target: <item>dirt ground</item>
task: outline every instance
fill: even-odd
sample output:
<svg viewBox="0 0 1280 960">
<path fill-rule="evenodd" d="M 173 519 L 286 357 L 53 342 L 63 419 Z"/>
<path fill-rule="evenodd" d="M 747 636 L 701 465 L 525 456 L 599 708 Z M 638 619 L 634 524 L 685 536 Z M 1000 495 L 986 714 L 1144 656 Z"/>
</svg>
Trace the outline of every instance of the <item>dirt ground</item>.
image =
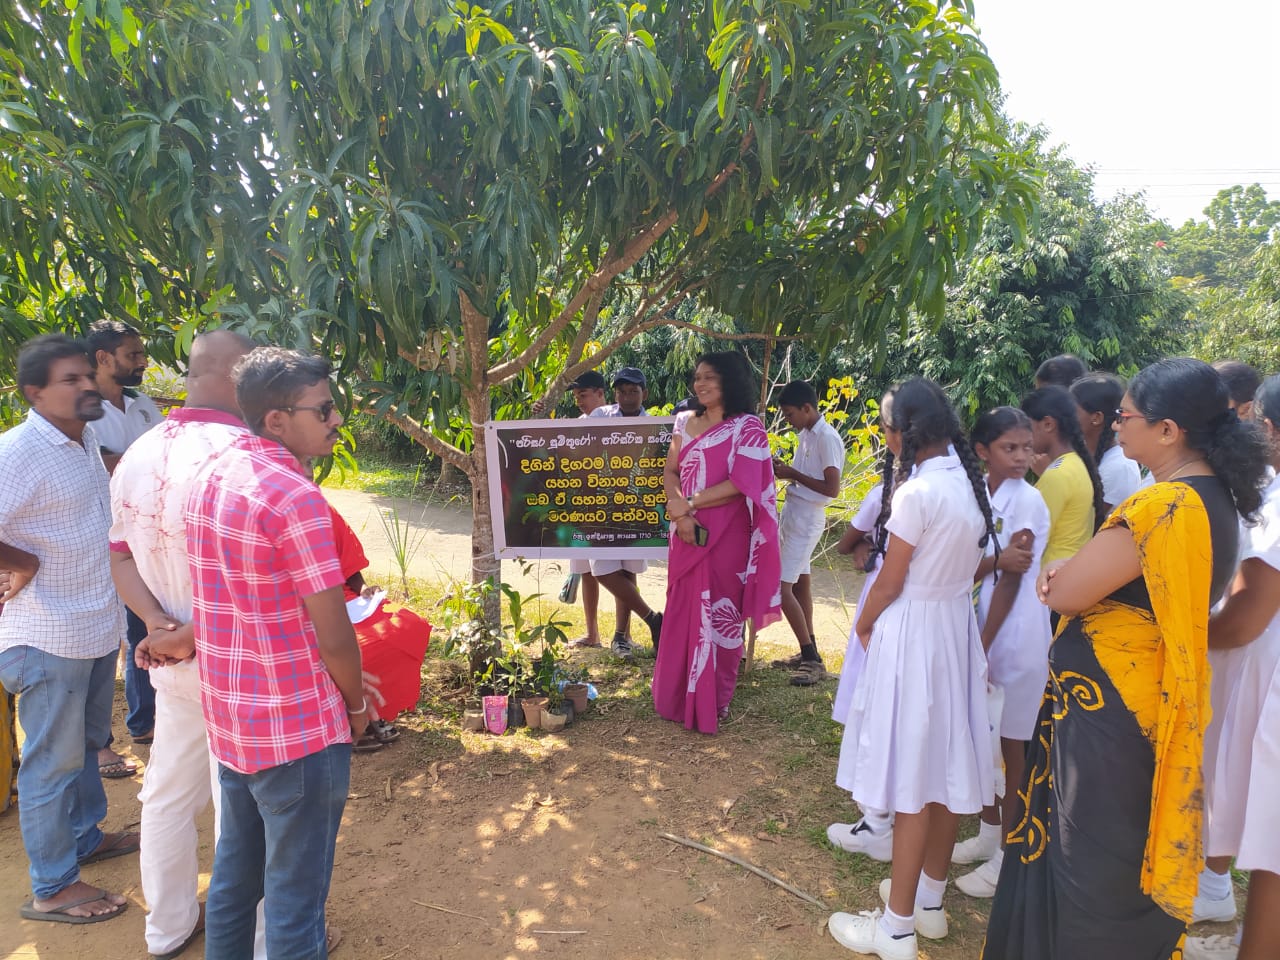
<svg viewBox="0 0 1280 960">
<path fill-rule="evenodd" d="M 822 839 L 828 821 L 849 818 L 854 809 L 833 783 L 839 733 L 828 717 L 834 682 L 807 690 L 790 687 L 778 670 L 759 669 L 741 681 L 733 717 L 716 738 L 701 736 L 656 718 L 646 701 L 648 662 L 620 669 L 603 654 L 587 654 L 601 696 L 591 711 L 562 733 L 462 734 L 452 717 L 409 716 L 400 742 L 353 762 L 352 788 L 340 832 L 328 916 L 346 935 L 335 956 L 341 960 L 478 960 L 599 956 L 617 960 L 661 958 L 812 960 L 852 956 L 824 932 L 830 910 L 876 907 L 875 887 L 888 866 L 833 852 Z M 103 924 L 79 927 L 23 921 L 15 916 L 29 889 L 16 812 L 0 815 L 0 956 L 49 960 L 122 960 L 146 956 L 137 858 L 123 858 L 86 868 L 85 880 L 125 894 L 131 903 L 124 917 Z M 455 507 L 425 510 L 420 521 L 429 534 L 412 571 L 423 579 L 465 575 L 469 561 L 469 514 Z M 854 578 L 823 572 L 816 576 L 820 644 L 831 668 L 838 668 L 847 635 Z M 922 958 L 945 960 L 977 957 L 985 924 L 985 907 L 951 890 L 946 897 L 953 935 L 939 944 L 923 943 Z M 336 491 L 333 498 L 366 542 L 376 580 L 390 556 L 375 511 L 387 503 L 363 494 Z M 825 902 L 815 907 L 732 864 L 663 840 L 662 832 L 693 839 L 748 860 Z M 108 781 L 108 830 L 137 826 L 139 778 Z M 789 648 L 786 627 L 772 627 L 761 641 L 765 659 Z M 544 570 L 521 588 L 556 593 L 562 573 Z M 645 593 L 660 602 L 664 580 L 660 570 L 641 577 Z M 202 868 L 212 864 L 210 815 L 202 826 Z M 128 745 L 120 694 L 115 725 L 117 738 Z M 145 764 L 148 748 L 134 747 L 131 754 Z M 202 957 L 201 940 L 183 956 Z"/>
</svg>

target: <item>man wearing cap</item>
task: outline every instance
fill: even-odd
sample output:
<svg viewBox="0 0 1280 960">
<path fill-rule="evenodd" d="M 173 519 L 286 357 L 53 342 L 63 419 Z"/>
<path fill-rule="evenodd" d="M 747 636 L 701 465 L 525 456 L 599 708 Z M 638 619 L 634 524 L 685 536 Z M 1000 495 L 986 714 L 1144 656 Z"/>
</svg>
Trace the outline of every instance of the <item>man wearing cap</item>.
<svg viewBox="0 0 1280 960">
<path fill-rule="evenodd" d="M 618 657 L 629 659 L 633 654 L 633 645 L 629 636 L 630 616 L 633 611 L 645 620 L 651 631 L 655 653 L 660 639 L 662 614 L 653 610 L 642 597 L 636 585 L 636 576 L 647 568 L 647 562 L 639 559 L 600 559 L 589 561 L 594 579 L 618 600 L 616 626 L 610 649 Z M 621 417 L 642 416 L 646 414 L 644 404 L 647 397 L 647 382 L 643 371 L 633 367 L 623 367 L 616 372 L 612 380 L 615 402 L 595 409 L 587 416 L 596 417 Z"/>
<path fill-rule="evenodd" d="M 580 576 L 581 592 L 585 621 L 586 635 L 569 642 L 572 647 L 601 647 L 597 615 L 599 594 L 599 586 L 591 571 L 591 562 L 585 559 L 570 559 L 569 572 Z M 605 406 L 605 396 L 606 380 L 599 372 L 592 370 L 582 374 L 568 384 L 583 418 L 592 416 L 595 411 Z M 619 602 L 617 614 L 619 618 L 624 615 L 625 609 Z M 535 413 L 541 413 L 535 405 Z"/>
</svg>

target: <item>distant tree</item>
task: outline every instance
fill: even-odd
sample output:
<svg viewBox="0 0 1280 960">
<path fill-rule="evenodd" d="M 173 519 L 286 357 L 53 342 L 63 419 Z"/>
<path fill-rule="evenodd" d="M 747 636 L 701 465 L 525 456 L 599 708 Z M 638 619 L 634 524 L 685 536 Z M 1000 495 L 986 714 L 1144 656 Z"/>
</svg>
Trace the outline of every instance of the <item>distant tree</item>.
<svg viewBox="0 0 1280 960">
<path fill-rule="evenodd" d="M 1242 286 L 1248 283 L 1248 263 L 1261 246 L 1271 239 L 1280 223 L 1280 201 L 1268 200 L 1263 188 L 1257 183 L 1247 186 L 1237 185 L 1220 191 L 1204 210 L 1205 221 L 1188 220 L 1168 237 L 1169 267 L 1173 277 L 1184 278 L 1183 286 L 1210 288 L 1231 284 Z"/>
<path fill-rule="evenodd" d="M 1215 287 L 1205 293 L 1195 307 L 1195 315 L 1202 331 L 1195 352 L 1208 362 L 1225 359 L 1239 360 L 1253 365 L 1266 374 L 1280 373 L 1280 241 L 1272 241 L 1259 248 L 1246 264 L 1249 280 L 1241 291 L 1228 286 Z"/>
<path fill-rule="evenodd" d="M 1179 349 L 1186 333 L 1184 317 L 1190 300 L 1171 286 L 1161 242 L 1161 226 L 1138 198 L 1124 197 L 1103 204 L 1094 199 L 1093 171 L 1073 164 L 1063 148 L 1042 149 L 1043 130 L 1018 127 L 1014 138 L 1036 151 L 1043 176 L 1037 203 L 1040 214 L 1023 244 L 1003 223 L 988 222 L 974 251 L 962 262 L 958 278 L 949 289 L 945 318 L 936 329 L 913 323 L 904 337 L 895 330 L 888 339 L 888 357 L 881 371 L 874 371 L 861 358 L 832 372 L 854 372 L 876 390 L 912 373 L 922 373 L 944 384 L 968 413 L 1015 401 L 1031 388 L 1034 371 L 1042 360 L 1064 351 L 1079 355 L 1092 367 L 1125 372 Z"/>
</svg>

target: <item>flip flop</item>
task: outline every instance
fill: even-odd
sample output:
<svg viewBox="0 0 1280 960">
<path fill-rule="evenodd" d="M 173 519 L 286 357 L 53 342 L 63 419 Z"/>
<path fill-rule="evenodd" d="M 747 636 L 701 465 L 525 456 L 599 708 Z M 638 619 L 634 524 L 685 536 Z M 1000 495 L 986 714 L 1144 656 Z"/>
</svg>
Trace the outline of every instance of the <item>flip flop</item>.
<svg viewBox="0 0 1280 960">
<path fill-rule="evenodd" d="M 372 722 L 366 733 L 372 735 L 380 744 L 389 744 L 399 739 L 401 735 L 401 730 L 389 721 L 378 720 Z"/>
<path fill-rule="evenodd" d="M 141 735 L 132 737 L 132 742 L 137 745 L 152 745 L 154 741 L 154 731 Z"/>
<path fill-rule="evenodd" d="M 354 741 L 352 745 L 353 753 L 371 753 L 382 749 L 383 743 L 370 733 Z"/>
<path fill-rule="evenodd" d="M 101 777 L 111 779 L 127 778 L 135 775 L 138 771 L 137 765 L 131 761 L 125 759 L 121 759 L 104 764 L 99 764 L 99 772 Z"/>
<path fill-rule="evenodd" d="M 95 894 L 63 905 L 53 910 L 40 910 L 34 907 L 34 900 L 29 900 L 20 907 L 20 916 L 28 920 L 79 925 L 102 922 L 119 916 L 128 906 L 127 901 L 108 913 L 86 916 L 67 915 L 66 910 L 105 899 L 107 891 L 97 889 Z"/>
<path fill-rule="evenodd" d="M 94 851 L 79 861 L 79 865 L 83 866 L 127 855 L 138 852 L 140 848 L 140 834 L 135 832 L 122 832 L 118 833 L 105 833 L 102 841 Z"/>
<path fill-rule="evenodd" d="M 602 645 L 599 640 L 593 641 L 586 637 L 580 637 L 568 642 L 568 647 L 573 648 L 600 648 Z"/>
</svg>

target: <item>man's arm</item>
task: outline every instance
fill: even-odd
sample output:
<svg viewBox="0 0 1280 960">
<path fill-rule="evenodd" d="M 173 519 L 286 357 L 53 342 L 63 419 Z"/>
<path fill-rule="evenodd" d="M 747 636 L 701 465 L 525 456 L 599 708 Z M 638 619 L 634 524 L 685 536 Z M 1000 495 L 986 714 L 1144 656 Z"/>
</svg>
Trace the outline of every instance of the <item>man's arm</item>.
<svg viewBox="0 0 1280 960">
<path fill-rule="evenodd" d="M 344 699 L 353 731 L 357 735 L 363 733 L 368 721 L 368 705 L 365 698 L 360 649 L 346 607 L 341 586 L 335 586 L 306 597 L 304 603 L 316 631 L 320 656 Z"/>
<path fill-rule="evenodd" d="M 8 586 L 0 594 L 0 604 L 12 600 L 32 579 L 38 571 L 40 564 L 37 556 L 0 540 L 0 569 L 9 571 Z"/>
<path fill-rule="evenodd" d="M 792 481 L 825 497 L 833 499 L 839 495 L 841 472 L 838 467 L 825 467 L 823 477 L 811 477 L 796 470 L 790 465 L 775 461 L 774 467 L 776 476 L 781 479 Z"/>
</svg>

